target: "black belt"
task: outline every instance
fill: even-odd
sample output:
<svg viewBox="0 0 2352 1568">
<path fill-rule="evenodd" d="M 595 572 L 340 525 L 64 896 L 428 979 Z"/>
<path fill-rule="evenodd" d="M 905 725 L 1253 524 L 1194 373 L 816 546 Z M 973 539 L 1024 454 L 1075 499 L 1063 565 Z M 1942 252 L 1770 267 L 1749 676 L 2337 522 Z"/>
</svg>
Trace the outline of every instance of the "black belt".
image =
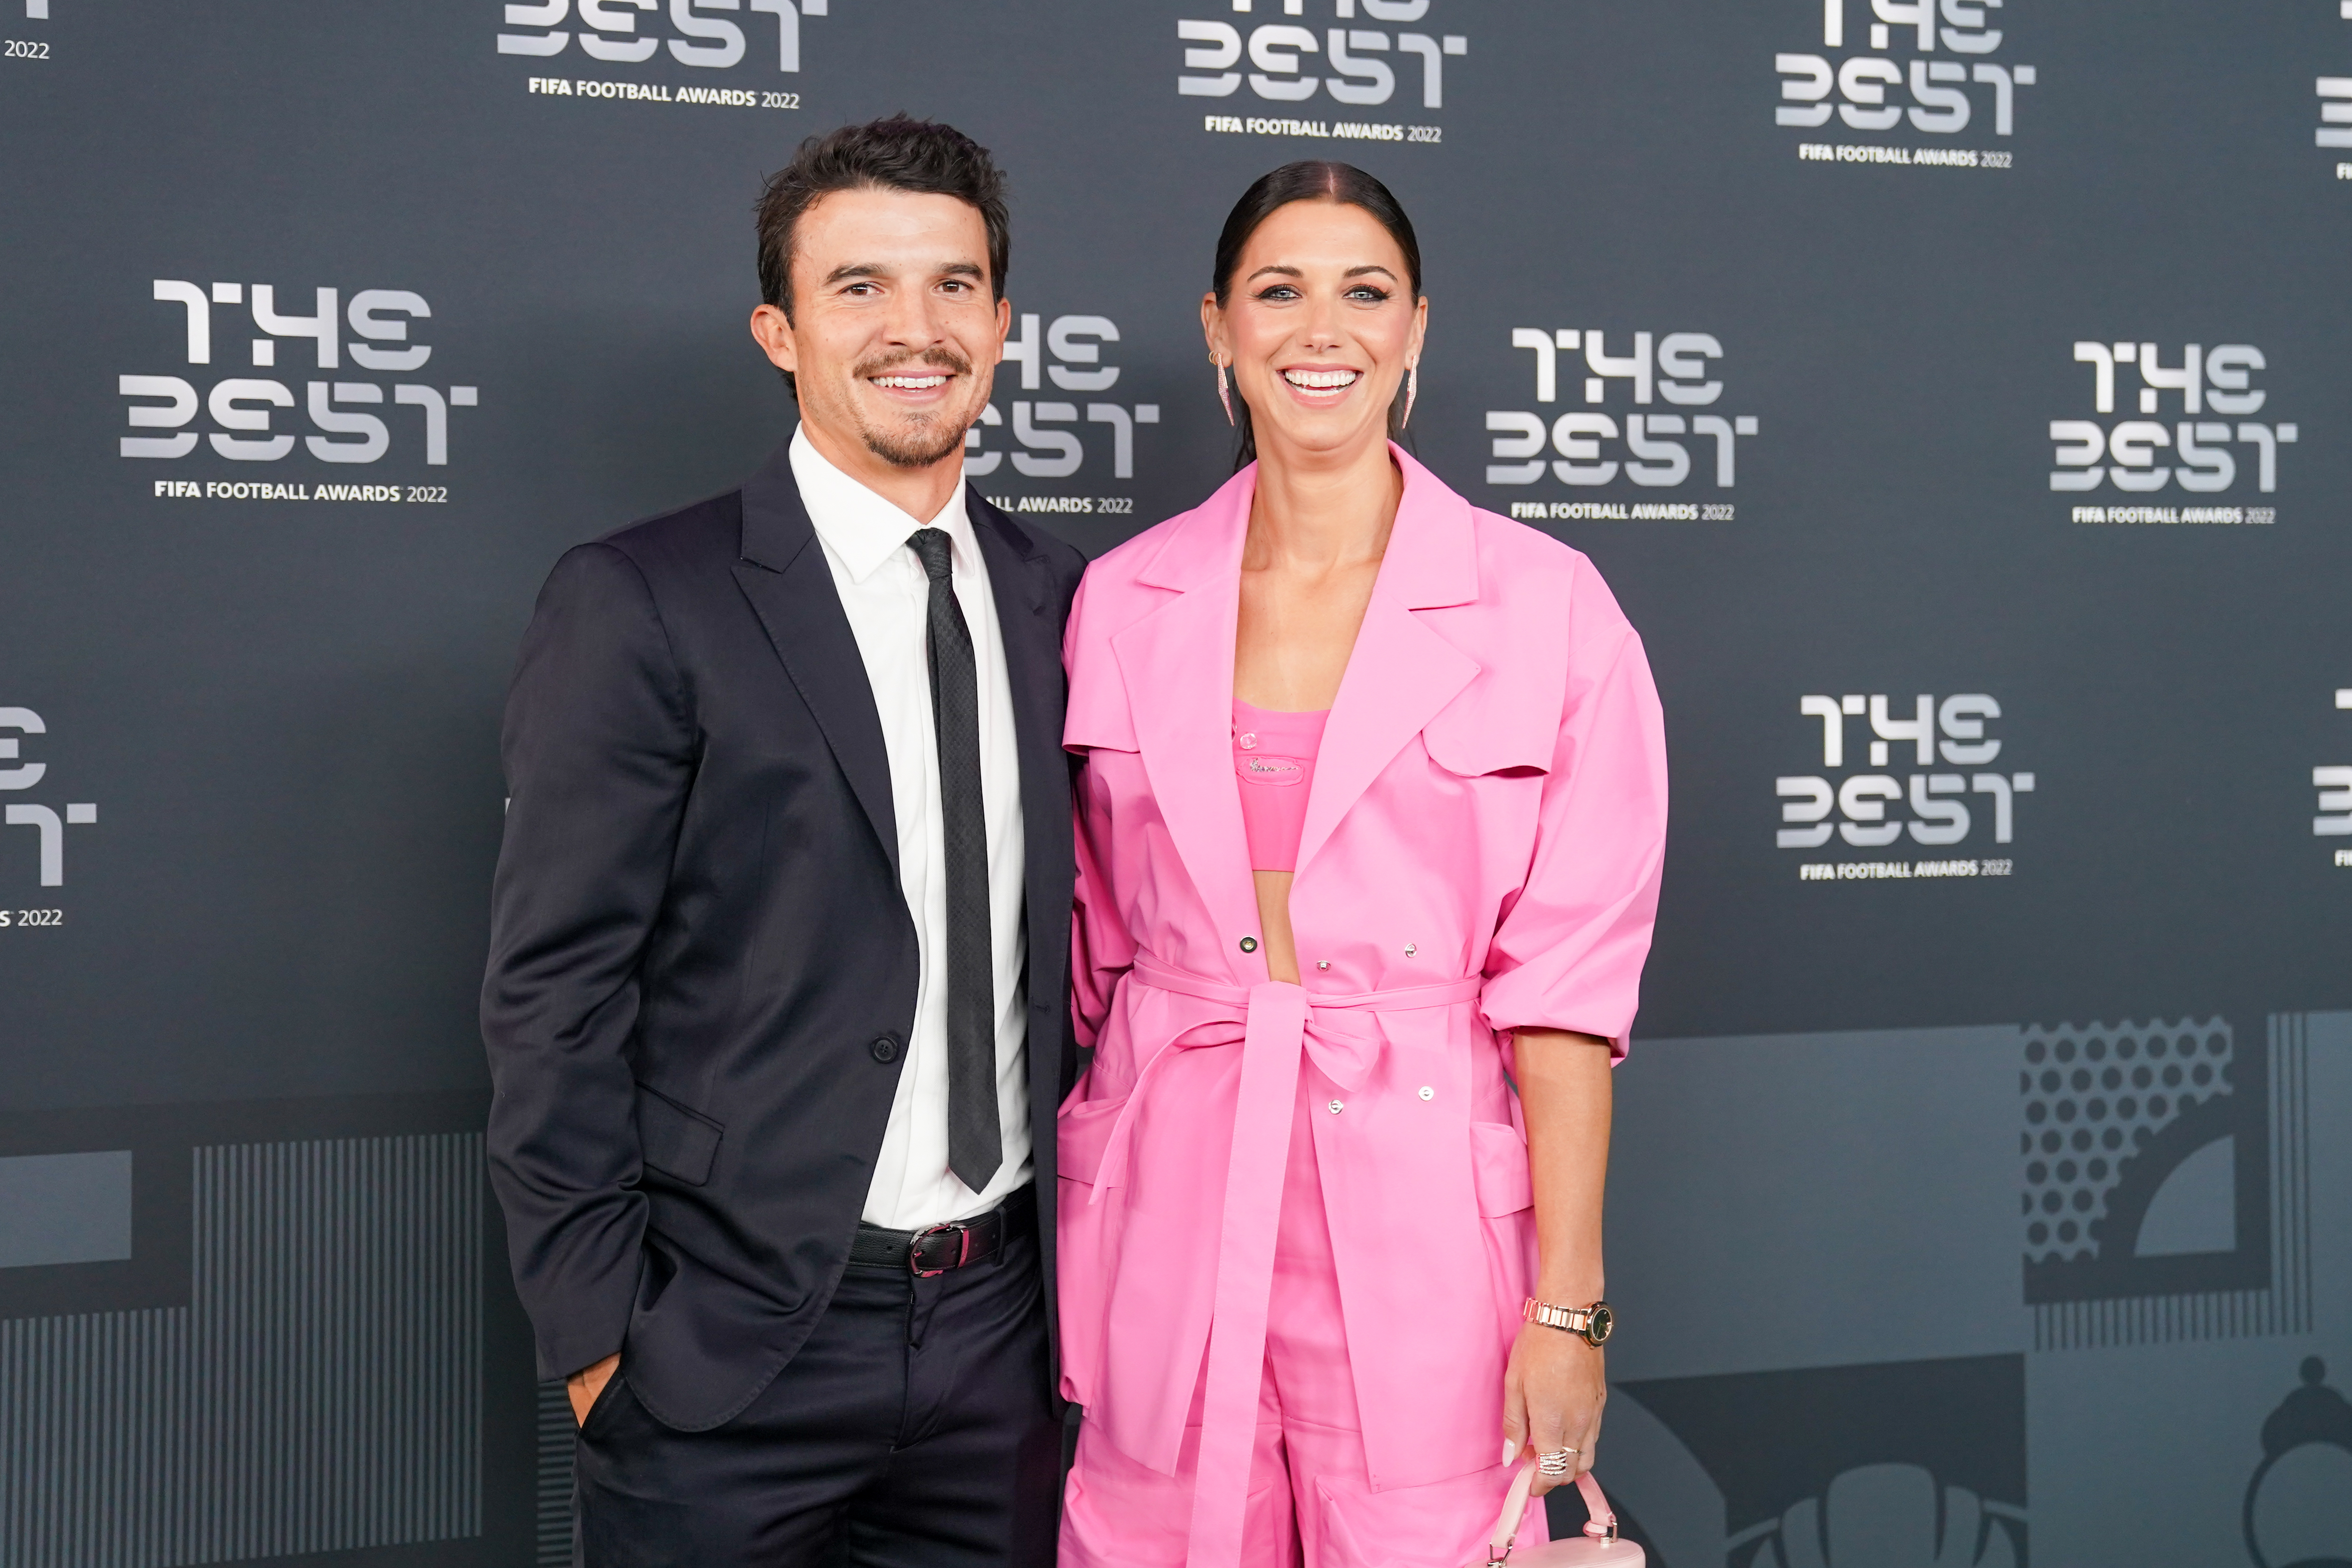
<svg viewBox="0 0 2352 1568">
<path fill-rule="evenodd" d="M 910 1231 L 888 1229 L 860 1222 L 847 1258 L 851 1265 L 904 1269 L 921 1279 L 991 1259 L 1013 1241 L 1036 1234 L 1034 1186 L 1024 1186 L 994 1209 L 965 1220 Z"/>
</svg>

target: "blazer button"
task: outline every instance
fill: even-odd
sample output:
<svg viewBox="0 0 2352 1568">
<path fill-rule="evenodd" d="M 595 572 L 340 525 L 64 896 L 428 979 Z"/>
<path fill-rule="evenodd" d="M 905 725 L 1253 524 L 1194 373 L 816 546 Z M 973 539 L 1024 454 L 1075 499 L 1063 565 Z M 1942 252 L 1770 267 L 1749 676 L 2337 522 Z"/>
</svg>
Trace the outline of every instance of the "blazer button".
<svg viewBox="0 0 2352 1568">
<path fill-rule="evenodd" d="M 1253 953 L 1257 951 L 1259 944 L 1255 937 L 1244 936 L 1239 940 L 1238 945 L 1240 950 L 1244 953 Z"/>
<path fill-rule="evenodd" d="M 869 1047 L 870 1053 L 876 1061 L 886 1065 L 897 1060 L 900 1050 L 899 1042 L 893 1037 L 886 1035 L 874 1040 Z"/>
</svg>

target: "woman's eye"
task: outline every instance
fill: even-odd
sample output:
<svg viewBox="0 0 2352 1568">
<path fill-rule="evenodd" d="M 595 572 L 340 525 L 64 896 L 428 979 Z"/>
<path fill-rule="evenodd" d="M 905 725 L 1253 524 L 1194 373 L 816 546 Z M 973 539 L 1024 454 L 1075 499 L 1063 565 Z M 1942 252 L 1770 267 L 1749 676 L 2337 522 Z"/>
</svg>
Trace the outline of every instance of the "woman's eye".
<svg viewBox="0 0 2352 1568">
<path fill-rule="evenodd" d="M 1287 285 L 1275 285 L 1267 288 L 1257 294 L 1256 298 L 1261 300 L 1269 301 L 1278 301 L 1297 298 L 1297 290 Z"/>
<path fill-rule="evenodd" d="M 1347 297 L 1360 301 L 1376 303 L 1384 302 L 1391 297 L 1387 291 L 1371 286 L 1360 286 L 1349 290 Z"/>
</svg>

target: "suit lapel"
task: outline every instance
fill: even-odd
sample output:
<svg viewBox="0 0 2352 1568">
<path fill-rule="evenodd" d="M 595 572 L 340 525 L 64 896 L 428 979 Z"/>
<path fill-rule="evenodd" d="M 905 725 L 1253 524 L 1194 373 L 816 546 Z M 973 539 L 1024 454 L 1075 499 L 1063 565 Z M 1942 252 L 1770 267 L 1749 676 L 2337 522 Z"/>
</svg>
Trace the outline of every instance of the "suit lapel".
<svg viewBox="0 0 2352 1568">
<path fill-rule="evenodd" d="M 888 859 L 895 883 L 900 868 L 886 745 L 869 679 L 828 566 L 791 473 L 787 442 L 742 489 L 742 554 L 731 569 L 798 693 L 811 711 Z"/>
<path fill-rule="evenodd" d="M 1064 680 L 1058 640 L 1049 615 L 1046 563 L 1023 534 L 974 490 L 967 490 L 967 508 L 988 572 L 1011 685 L 1023 784 L 1024 823 L 1033 820 L 1048 801 L 1066 817 L 1066 766 L 1059 760 Z"/>
<path fill-rule="evenodd" d="M 1302 874 L 1349 809 L 1404 746 L 1477 675 L 1480 666 L 1422 624 L 1406 608 L 1376 588 L 1363 620 L 1316 759 L 1296 865 Z"/>
<path fill-rule="evenodd" d="M 1472 603 L 1478 593 L 1475 543 L 1468 505 L 1400 448 L 1391 447 L 1406 481 L 1390 541 L 1318 753 L 1296 864 L 1301 875 L 1349 811 L 1408 742 L 1479 673 L 1481 666 L 1416 617 L 1414 610 Z"/>
<path fill-rule="evenodd" d="M 1024 534 L 969 486 L 966 506 L 988 570 L 1013 706 L 1026 859 L 1024 896 L 1033 1016 L 1042 998 L 1056 1023 L 1063 1016 L 1061 991 L 1069 934 L 1070 868 L 1074 864 L 1068 764 L 1060 744 L 1066 689 L 1045 563 Z M 1033 1126 L 1049 1126 L 1060 1092 L 1058 1036 L 1040 1043 L 1033 1027 L 1029 1050 Z M 1051 1177 L 1049 1137 L 1036 1140 L 1040 1173 Z"/>
<path fill-rule="evenodd" d="M 1180 591 L 1160 608 L 1114 636 L 1112 643 L 1155 801 L 1176 848 L 1222 936 L 1257 932 L 1260 923 L 1232 759 L 1232 719 L 1240 553 L 1254 489 L 1255 468 L 1239 474 L 1174 531 L 1140 577 L 1146 583 Z M 1263 959 L 1239 960 L 1244 978 L 1264 978 Z M 1222 942 L 1219 950 L 1231 954 L 1238 950 Z"/>
</svg>

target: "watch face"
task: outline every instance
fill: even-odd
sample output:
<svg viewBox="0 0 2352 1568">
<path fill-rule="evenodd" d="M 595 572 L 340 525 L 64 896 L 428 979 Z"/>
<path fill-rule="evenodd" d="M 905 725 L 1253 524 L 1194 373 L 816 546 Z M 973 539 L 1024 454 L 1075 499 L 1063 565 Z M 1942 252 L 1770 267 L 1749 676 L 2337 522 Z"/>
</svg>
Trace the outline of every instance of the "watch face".
<svg viewBox="0 0 2352 1568">
<path fill-rule="evenodd" d="M 1613 1331 L 1613 1311 L 1606 1302 L 1598 1302 L 1591 1310 L 1588 1333 L 1589 1341 L 1596 1346 L 1606 1341 Z"/>
</svg>

